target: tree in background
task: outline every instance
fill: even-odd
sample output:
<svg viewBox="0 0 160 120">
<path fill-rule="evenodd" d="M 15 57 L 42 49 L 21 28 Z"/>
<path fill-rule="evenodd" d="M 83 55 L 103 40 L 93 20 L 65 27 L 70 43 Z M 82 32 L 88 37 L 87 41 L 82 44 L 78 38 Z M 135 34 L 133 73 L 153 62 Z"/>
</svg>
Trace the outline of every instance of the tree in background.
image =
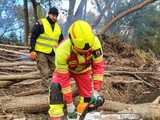
<svg viewBox="0 0 160 120">
<path fill-rule="evenodd" d="M 24 41 L 25 39 L 24 45 L 27 46 L 28 46 L 29 42 L 29 37 L 28 39 L 29 35 L 29 23 L 28 10 L 28 1 L 26 0 L 22 1 L 24 2 L 24 11 L 23 9 L 24 13 L 24 28 L 25 34 L 24 34 L 25 36 L 24 39 L 25 37 Z"/>
<path fill-rule="evenodd" d="M 128 9 L 121 12 L 115 16 L 109 21 L 105 22 L 105 23 L 101 30 L 100 29 L 100 34 L 102 34 L 108 31 L 109 28 L 116 22 L 120 19 L 123 18 L 123 17 L 128 15 L 129 14 L 141 9 L 145 6 L 156 1 L 157 0 L 144 0 L 144 1 L 130 8 L 128 8 Z"/>
<path fill-rule="evenodd" d="M 160 10 L 159 8 L 154 6 L 155 5 L 150 5 L 150 6 L 146 8 L 142 11 L 141 10 L 140 16 L 139 14 L 135 20 L 132 25 L 134 28 L 134 36 L 133 38 L 135 42 L 133 43 L 137 43 L 136 46 L 141 48 L 144 49 L 148 50 L 149 49 L 153 50 L 153 52 L 160 55 L 160 21 L 159 23 L 160 17 Z M 160 6 L 160 1 L 159 4 Z M 134 39 L 135 38 L 137 39 Z"/>
<path fill-rule="evenodd" d="M 2 39 L 4 38 L 11 32 L 21 27 L 20 26 L 19 24 L 13 24 L 17 21 L 16 14 L 16 5 L 15 0 L 8 0 L 10 1 L 5 0 L 1 0 L 0 3 L 0 40 L 4 40 Z"/>
<path fill-rule="evenodd" d="M 81 0 L 76 10 L 75 10 L 75 6 L 76 0 L 69 0 L 69 8 L 68 13 L 67 20 L 62 29 L 64 35 L 68 34 L 67 33 L 67 31 L 72 22 L 73 22 L 78 19 L 84 19 L 85 21 L 86 17 L 86 14 L 87 0 Z M 75 11 L 75 13 L 73 12 Z"/>
</svg>

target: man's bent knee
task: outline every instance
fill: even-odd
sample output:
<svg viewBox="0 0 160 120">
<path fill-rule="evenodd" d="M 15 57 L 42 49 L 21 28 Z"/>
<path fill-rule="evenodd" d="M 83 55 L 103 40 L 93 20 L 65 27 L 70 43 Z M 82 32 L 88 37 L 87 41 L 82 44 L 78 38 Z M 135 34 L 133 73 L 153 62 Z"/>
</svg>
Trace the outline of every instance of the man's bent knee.
<svg viewBox="0 0 160 120">
<path fill-rule="evenodd" d="M 50 104 L 63 104 L 63 95 L 61 91 L 61 87 L 60 84 L 56 83 L 52 83 L 50 89 Z"/>
<path fill-rule="evenodd" d="M 63 102 L 63 95 L 61 91 L 61 87 L 60 84 L 56 83 L 52 83 L 50 89 L 50 108 L 48 112 L 51 118 L 52 117 L 60 117 L 64 115 L 63 108 L 64 107 Z"/>
</svg>

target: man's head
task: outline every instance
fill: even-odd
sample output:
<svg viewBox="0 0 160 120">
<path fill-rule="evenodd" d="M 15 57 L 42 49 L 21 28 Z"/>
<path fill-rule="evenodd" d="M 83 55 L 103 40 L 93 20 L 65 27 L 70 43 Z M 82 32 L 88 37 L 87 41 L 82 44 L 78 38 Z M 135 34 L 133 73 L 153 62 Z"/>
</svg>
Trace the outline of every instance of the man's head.
<svg viewBox="0 0 160 120">
<path fill-rule="evenodd" d="M 86 21 L 82 20 L 78 20 L 74 22 L 70 27 L 68 32 L 69 34 L 69 38 L 70 38 L 74 49 L 78 52 L 82 54 L 84 54 L 91 50 L 91 48 L 94 44 L 94 34 L 90 25 Z"/>
<path fill-rule="evenodd" d="M 56 22 L 57 18 L 59 13 L 58 14 L 58 9 L 54 7 L 53 7 L 49 9 L 48 15 L 50 19 L 54 22 Z"/>
</svg>

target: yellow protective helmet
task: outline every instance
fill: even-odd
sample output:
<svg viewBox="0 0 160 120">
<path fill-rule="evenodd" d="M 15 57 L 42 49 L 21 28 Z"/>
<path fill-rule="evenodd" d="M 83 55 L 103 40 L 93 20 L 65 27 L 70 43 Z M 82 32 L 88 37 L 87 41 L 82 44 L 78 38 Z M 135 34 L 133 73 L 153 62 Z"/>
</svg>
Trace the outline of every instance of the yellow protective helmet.
<svg viewBox="0 0 160 120">
<path fill-rule="evenodd" d="M 72 42 L 73 46 L 76 50 L 79 50 L 83 52 L 90 50 L 91 48 L 94 44 L 94 34 L 92 30 L 92 28 L 89 24 L 89 23 L 83 20 L 78 20 L 74 22 L 70 27 L 68 32 L 69 34 L 69 36 Z"/>
</svg>

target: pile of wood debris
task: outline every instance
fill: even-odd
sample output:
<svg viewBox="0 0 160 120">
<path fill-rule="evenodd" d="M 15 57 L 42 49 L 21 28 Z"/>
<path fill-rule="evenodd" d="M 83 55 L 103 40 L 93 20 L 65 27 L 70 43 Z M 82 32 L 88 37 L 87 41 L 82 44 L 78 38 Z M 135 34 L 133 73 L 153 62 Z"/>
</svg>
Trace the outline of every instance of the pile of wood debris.
<svg viewBox="0 0 160 120">
<path fill-rule="evenodd" d="M 105 78 L 102 93 L 106 98 L 106 101 L 104 105 L 101 109 L 104 111 L 116 111 L 116 112 L 129 110 L 130 107 L 131 111 L 140 113 L 144 118 L 160 118 L 160 114 L 159 113 L 160 109 L 159 98 L 157 98 L 160 94 L 160 62 L 151 53 L 147 53 L 143 51 L 137 49 L 127 44 L 120 41 L 118 37 L 107 37 L 102 35 L 98 36 L 103 40 L 104 51 L 104 55 L 106 60 L 106 67 Z M 0 48 L 0 86 L 0 101 L 1 105 L 0 112 L 0 120 L 47 120 L 48 98 L 48 91 L 42 84 L 42 80 L 40 76 L 40 73 L 36 66 L 35 62 L 29 59 L 28 54 L 28 47 L 7 45 L 2 45 L 1 43 Z M 142 109 L 142 104 L 146 108 L 145 115 Z M 150 115 L 146 113 L 154 113 Z M 154 101 L 154 103 L 150 102 Z"/>
</svg>

